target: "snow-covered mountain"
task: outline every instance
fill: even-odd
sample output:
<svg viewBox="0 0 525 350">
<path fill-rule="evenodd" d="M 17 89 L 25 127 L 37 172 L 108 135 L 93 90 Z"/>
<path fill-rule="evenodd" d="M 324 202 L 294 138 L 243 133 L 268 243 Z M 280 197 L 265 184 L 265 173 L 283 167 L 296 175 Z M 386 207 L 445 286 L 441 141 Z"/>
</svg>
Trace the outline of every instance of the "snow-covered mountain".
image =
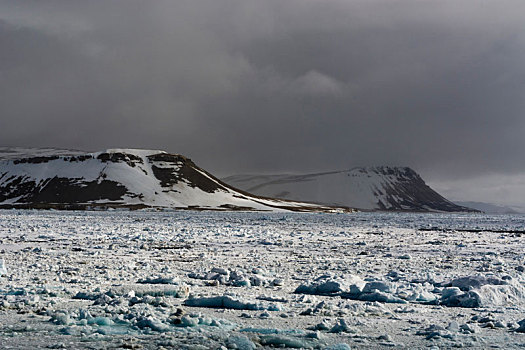
<svg viewBox="0 0 525 350">
<path fill-rule="evenodd" d="M 124 207 L 136 208 L 149 207 L 164 207 L 190 209 L 257 210 L 331 211 L 336 209 L 314 204 L 264 198 L 252 195 L 236 189 L 222 182 L 184 156 L 155 150 L 113 149 L 95 153 L 49 149 L 0 148 L 0 207 L 7 208 L 15 207 L 26 208 L 65 208 Z"/>
<path fill-rule="evenodd" d="M 331 205 L 340 205 L 367 210 L 398 210 L 421 211 L 473 211 L 472 209 L 454 204 L 440 195 L 426 184 L 420 176 L 413 170 L 407 167 L 381 167 L 355 168 L 344 171 L 339 171 L 302 175 L 235 175 L 223 179 L 223 181 L 233 186 L 254 194 L 278 198 L 309 201 Z"/>
</svg>

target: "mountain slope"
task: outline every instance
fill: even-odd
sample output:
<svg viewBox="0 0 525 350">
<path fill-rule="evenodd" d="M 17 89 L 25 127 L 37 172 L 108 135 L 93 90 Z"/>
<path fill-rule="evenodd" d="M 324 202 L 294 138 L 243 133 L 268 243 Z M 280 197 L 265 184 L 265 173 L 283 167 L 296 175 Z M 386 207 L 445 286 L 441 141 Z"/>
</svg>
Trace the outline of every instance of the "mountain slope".
<svg viewBox="0 0 525 350">
<path fill-rule="evenodd" d="M 421 211 L 472 211 L 471 209 L 457 205 L 449 201 L 430 188 L 416 172 L 407 167 L 384 167 L 354 168 L 350 170 L 302 175 L 235 175 L 223 179 L 223 181 L 233 186 L 255 194 L 279 198 L 308 201 L 333 205 L 341 205 L 368 210 L 398 210 Z"/>
<path fill-rule="evenodd" d="M 0 152 L 0 207 L 59 208 L 124 207 L 163 207 L 193 209 L 285 210 L 306 211 L 314 210 L 329 211 L 335 209 L 313 204 L 264 198 L 252 195 L 233 188 L 219 180 L 182 155 L 150 150 L 114 149 L 96 153 L 86 153 L 51 149 L 41 150 L 2 148 Z"/>
</svg>

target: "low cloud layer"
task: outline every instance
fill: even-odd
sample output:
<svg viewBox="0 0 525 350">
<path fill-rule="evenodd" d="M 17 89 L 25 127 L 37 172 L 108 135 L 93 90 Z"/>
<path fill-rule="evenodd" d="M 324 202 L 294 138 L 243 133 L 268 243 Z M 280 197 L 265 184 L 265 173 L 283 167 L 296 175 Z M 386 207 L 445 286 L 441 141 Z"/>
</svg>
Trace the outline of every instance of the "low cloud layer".
<svg viewBox="0 0 525 350">
<path fill-rule="evenodd" d="M 0 1 L 0 139 L 5 146 L 50 146 L 94 150 L 112 147 L 154 148 L 189 155 L 200 165 L 220 175 L 251 172 L 300 172 L 342 169 L 363 165 L 409 165 L 420 172 L 444 191 L 447 183 L 468 184 L 471 178 L 501 179 L 525 177 L 525 164 L 522 153 L 525 146 L 525 3 L 521 1 L 336 1 L 304 0 L 232 1 L 228 0 L 188 1 L 78 1 Z M 505 203 L 505 191 L 497 191 L 487 199 Z M 464 190 L 466 198 L 475 189 Z"/>
</svg>

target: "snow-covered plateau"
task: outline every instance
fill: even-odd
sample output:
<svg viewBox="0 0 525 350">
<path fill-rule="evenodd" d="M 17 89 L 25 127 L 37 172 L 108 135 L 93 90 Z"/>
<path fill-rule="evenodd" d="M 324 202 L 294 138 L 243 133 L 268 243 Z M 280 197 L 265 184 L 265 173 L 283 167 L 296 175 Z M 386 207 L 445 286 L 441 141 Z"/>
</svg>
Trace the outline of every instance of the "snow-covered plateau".
<svg viewBox="0 0 525 350">
<path fill-rule="evenodd" d="M 256 195 L 293 200 L 297 200 L 343 206 L 365 210 L 413 211 L 424 212 L 468 212 L 477 211 L 470 208 L 453 203 L 442 196 L 426 184 L 424 180 L 412 169 L 407 167 L 387 166 L 376 166 L 374 167 L 356 167 L 349 170 L 297 175 L 284 174 L 278 175 L 235 175 L 224 178 L 224 182 L 232 186 Z"/>
<path fill-rule="evenodd" d="M 157 150 L 131 149 L 109 149 L 101 152 L 89 153 L 77 151 L 37 148 L 33 149 L 0 147 L 0 208 L 42 208 L 65 209 L 120 208 L 134 208 L 157 207 L 198 210 L 311 211 L 352 211 L 347 208 L 328 207 L 323 205 L 262 197 L 241 191 L 224 183 L 186 157 Z"/>
<path fill-rule="evenodd" d="M 415 349 L 472 348 L 523 348 L 525 344 L 525 216 L 515 215 L 381 213 L 277 213 L 186 211 L 72 211 L 0 210 L 0 348 L 109 349 L 252 349 L 273 347 L 323 349 L 400 348 Z"/>
</svg>

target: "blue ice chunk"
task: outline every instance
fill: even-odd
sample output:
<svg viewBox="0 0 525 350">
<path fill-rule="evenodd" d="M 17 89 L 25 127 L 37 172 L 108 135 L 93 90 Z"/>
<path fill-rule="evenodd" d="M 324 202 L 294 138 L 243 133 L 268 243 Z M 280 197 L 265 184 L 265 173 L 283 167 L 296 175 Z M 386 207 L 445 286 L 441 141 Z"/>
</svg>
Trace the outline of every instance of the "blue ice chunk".
<svg viewBox="0 0 525 350">
<path fill-rule="evenodd" d="M 351 348 L 348 344 L 344 343 L 338 343 L 340 344 L 336 344 L 328 346 L 322 349 L 325 350 L 351 350 Z"/>
<path fill-rule="evenodd" d="M 198 319 L 192 318 L 188 316 L 183 316 L 181 320 L 181 322 L 180 326 L 185 327 L 195 327 L 198 325 L 199 321 Z"/>
<path fill-rule="evenodd" d="M 269 311 L 282 311 L 282 307 L 280 305 L 274 304 L 270 304 L 267 309 Z"/>
<path fill-rule="evenodd" d="M 170 330 L 169 326 L 163 323 L 158 320 L 151 317 L 147 317 L 140 319 L 136 324 L 136 326 L 141 329 L 148 328 L 149 328 L 154 331 L 159 332 L 165 332 Z"/>
<path fill-rule="evenodd" d="M 230 336 L 227 343 L 228 343 L 228 348 L 231 348 L 241 350 L 252 350 L 256 349 L 256 345 L 244 335 L 236 335 L 234 336 Z"/>
<path fill-rule="evenodd" d="M 51 321 L 56 324 L 59 325 L 69 325 L 73 324 L 73 321 L 71 319 L 69 314 L 65 313 L 58 313 L 54 315 L 53 314 Z"/>
<path fill-rule="evenodd" d="M 129 324 L 125 323 L 114 323 L 110 326 L 101 326 L 97 328 L 95 332 L 104 335 L 118 335 L 133 334 L 133 333 L 129 327 Z"/>
<path fill-rule="evenodd" d="M 114 324 L 114 323 L 110 318 L 106 317 L 94 317 L 88 319 L 88 324 L 93 325 L 93 324 L 101 326 L 110 326 Z"/>
<path fill-rule="evenodd" d="M 8 295 L 12 295 L 16 296 L 27 295 L 27 291 L 23 289 L 11 289 L 5 294 Z"/>
<path fill-rule="evenodd" d="M 309 340 L 299 338 L 291 336 L 283 335 L 267 335 L 261 337 L 260 341 L 262 345 L 267 345 L 277 347 L 300 348 L 312 348 L 313 342 Z"/>
</svg>

